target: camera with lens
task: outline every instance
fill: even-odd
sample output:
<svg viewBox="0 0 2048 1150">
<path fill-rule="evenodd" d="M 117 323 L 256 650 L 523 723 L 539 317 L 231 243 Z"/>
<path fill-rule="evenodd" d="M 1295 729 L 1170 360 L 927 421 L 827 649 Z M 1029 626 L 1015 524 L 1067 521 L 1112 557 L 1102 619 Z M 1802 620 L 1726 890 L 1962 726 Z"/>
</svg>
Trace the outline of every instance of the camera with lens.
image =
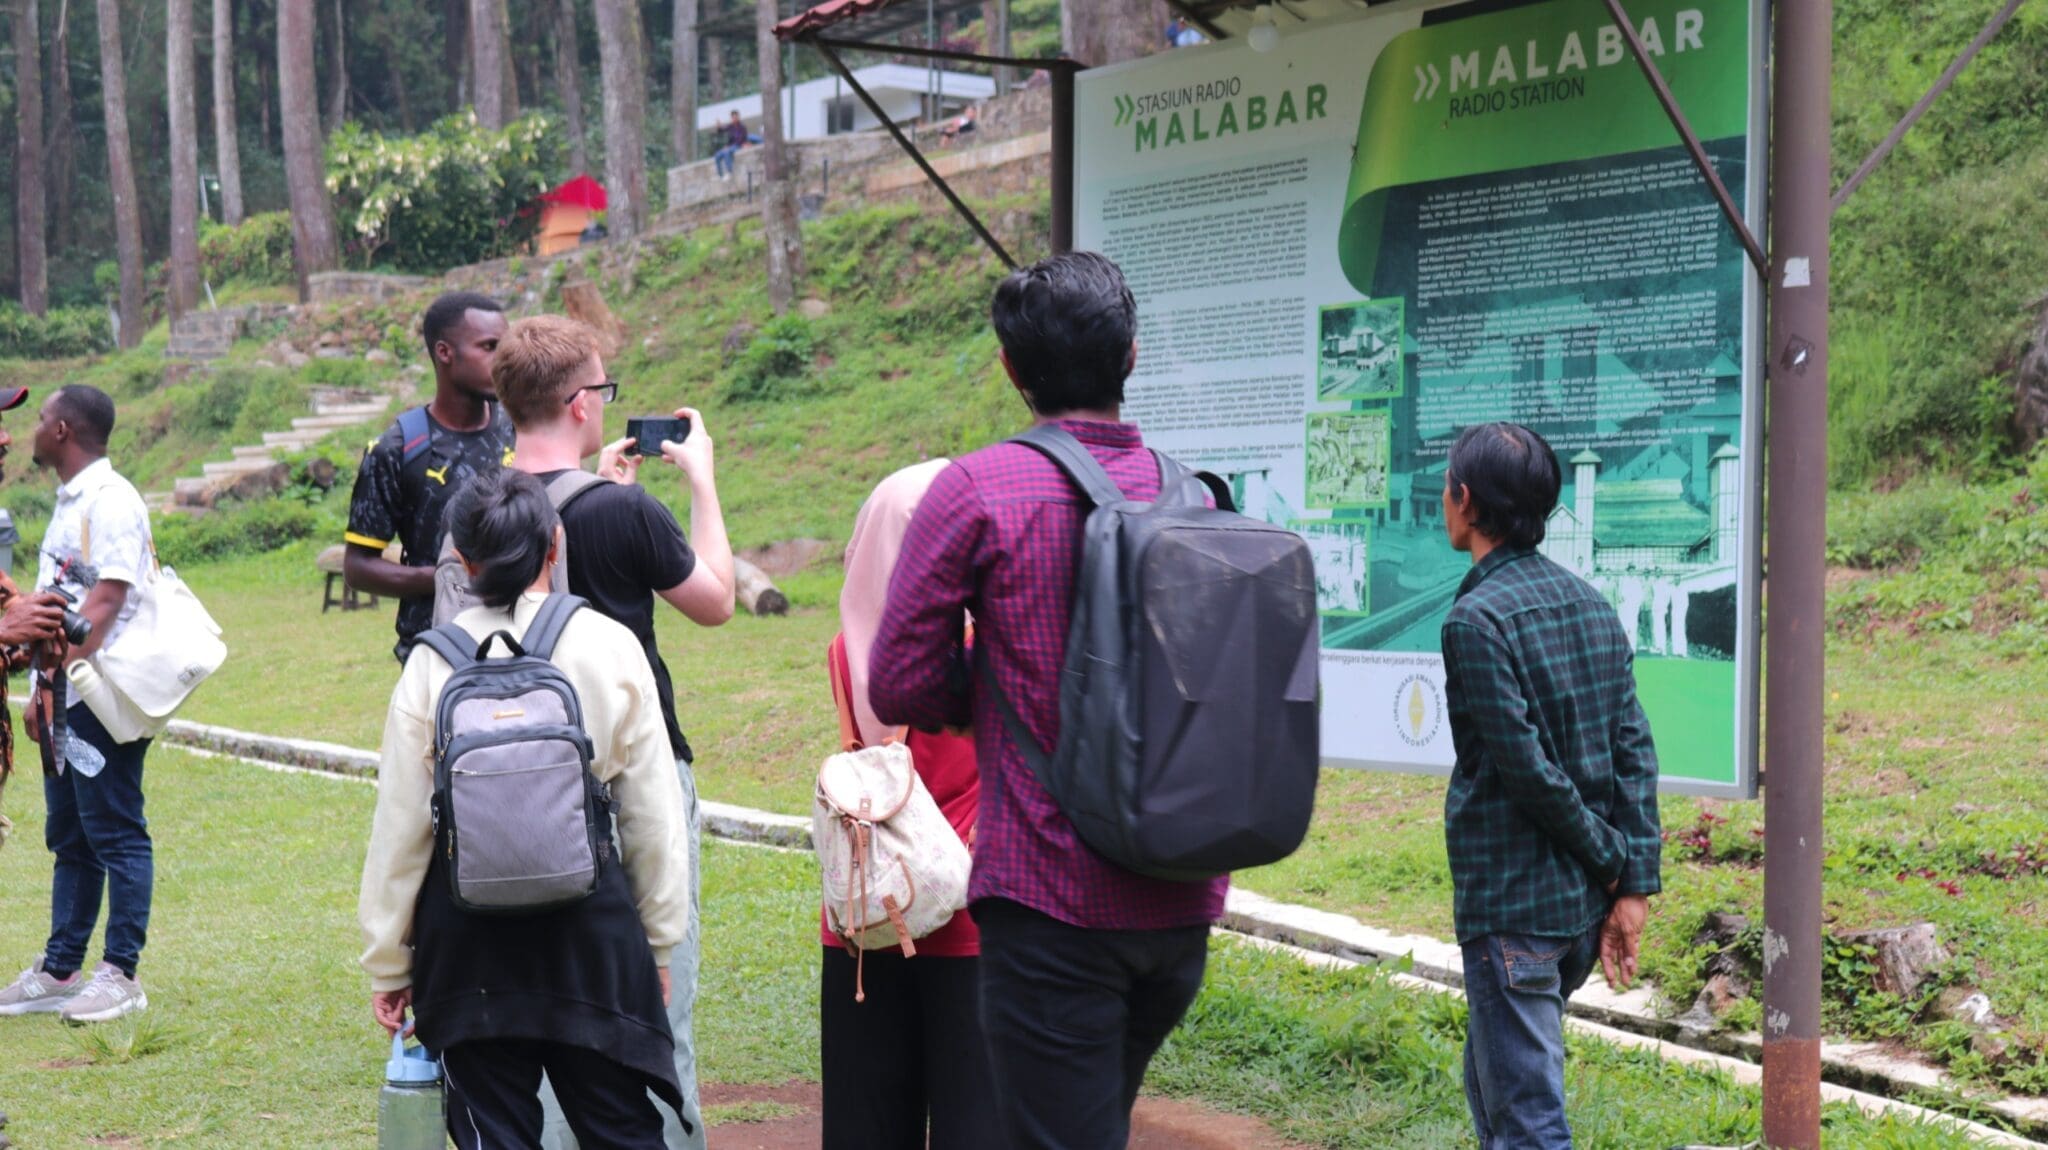
<svg viewBox="0 0 2048 1150">
<path fill-rule="evenodd" d="M 48 589 L 63 599 L 67 605 L 63 613 L 61 627 L 64 636 L 68 643 L 74 646 L 81 645 L 88 641 L 93 631 L 92 622 L 73 609 L 77 603 L 76 595 L 59 584 Z"/>
</svg>

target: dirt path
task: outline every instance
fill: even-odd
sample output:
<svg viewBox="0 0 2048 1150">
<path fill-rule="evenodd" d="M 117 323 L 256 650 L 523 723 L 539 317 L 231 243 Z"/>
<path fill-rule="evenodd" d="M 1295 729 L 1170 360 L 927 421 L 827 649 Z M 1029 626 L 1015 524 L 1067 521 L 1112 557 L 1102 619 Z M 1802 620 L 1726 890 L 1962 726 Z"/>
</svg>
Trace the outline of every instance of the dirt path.
<svg viewBox="0 0 2048 1150">
<path fill-rule="evenodd" d="M 1130 1150 L 1304 1150 L 1296 1144 L 1285 1141 L 1259 1120 L 1215 1111 L 1192 1102 L 1149 1096 L 1138 1101 Z M 801 1108 L 803 1113 L 760 1122 L 717 1125 L 715 1112 L 709 1135 L 709 1150 L 817 1150 L 821 1142 L 820 1087 L 813 1083 L 792 1082 L 777 1086 L 734 1087 L 707 1083 L 702 1089 L 702 1104 L 707 1109 L 752 1103 Z"/>
</svg>

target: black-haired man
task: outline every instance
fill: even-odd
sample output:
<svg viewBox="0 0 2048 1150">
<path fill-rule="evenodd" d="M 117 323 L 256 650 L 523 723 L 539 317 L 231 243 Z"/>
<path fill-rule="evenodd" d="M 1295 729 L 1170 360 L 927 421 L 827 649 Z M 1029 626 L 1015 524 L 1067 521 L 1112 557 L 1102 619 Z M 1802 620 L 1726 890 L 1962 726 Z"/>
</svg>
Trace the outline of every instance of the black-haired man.
<svg viewBox="0 0 2048 1150">
<path fill-rule="evenodd" d="M 1442 501 L 1450 542 L 1475 560 L 1442 629 L 1449 716 L 1457 759 L 1446 798 L 1445 826 L 1470 1015 L 1465 1057 L 1465 1088 L 1480 1146 L 1568 1150 L 1572 1137 L 1564 1111 L 1562 1026 L 1566 999 L 1585 981 L 1597 959 L 1616 988 L 1633 980 L 1648 897 L 1661 889 L 1656 751 L 1634 688 L 1632 644 L 1605 598 L 1589 583 L 1537 552 L 1562 487 L 1558 458 L 1541 436 L 1518 424 L 1496 423 L 1467 429 L 1450 452 Z"/>
<path fill-rule="evenodd" d="M 56 1013 L 75 1024 L 108 1021 L 148 1007 L 136 972 L 146 939 L 153 894 L 153 848 L 144 812 L 143 771 L 149 738 L 117 742 L 90 708 L 67 698 L 65 682 L 40 683 L 30 698 L 23 725 L 47 749 L 45 843 L 55 857 L 51 902 L 51 931 L 42 957 L 0 994 L 0 1014 Z M 87 660 L 119 638 L 139 607 L 138 587 L 153 561 L 148 510 L 133 485 L 115 472 L 105 453 L 116 420 L 113 400 L 95 387 L 74 384 L 60 389 L 43 402 L 33 440 L 35 463 L 56 472 L 60 480 L 52 516 L 39 551 L 37 591 L 61 588 L 81 600 L 76 611 L 93 625 L 87 641 L 70 647 L 64 662 Z M 104 897 L 108 907 L 103 960 L 88 980 L 81 971 Z"/>
<path fill-rule="evenodd" d="M 970 898 L 981 937 L 980 1010 L 993 1064 L 999 1112 L 1012 1150 L 1122 1148 L 1146 1066 L 1200 990 L 1210 925 L 1221 914 L 1227 881 L 1171 882 L 1121 869 L 1087 846 L 1012 742 L 993 692 L 969 692 L 962 666 L 963 620 L 973 612 L 977 648 L 1030 735 L 1046 748 L 1059 743 L 1059 683 L 1072 611 L 1085 498 L 1049 458 L 1024 445 L 1005 443 L 966 455 L 941 473 L 920 504 L 905 540 L 871 658 L 869 702 L 890 724 L 974 726 L 982 778 Z M 1117 266 L 1099 254 L 1070 252 L 1015 272 L 999 286 L 991 309 L 1005 368 L 1037 422 L 1056 423 L 1079 440 L 1129 499 L 1149 501 L 1157 497 L 1161 470 L 1134 427 L 1119 420 L 1124 385 L 1136 362 L 1136 304 Z"/>
<path fill-rule="evenodd" d="M 403 664 L 418 635 L 432 624 L 435 565 L 440 551 L 442 511 L 456 490 L 473 475 L 497 469 L 509 458 L 515 433 L 496 401 L 490 360 L 508 325 L 501 306 L 489 297 L 458 291 L 438 297 L 423 315 L 423 336 L 436 375 L 436 393 L 430 404 L 406 410 L 366 451 L 355 482 L 346 536 L 345 579 L 357 589 L 398 598 L 396 658 Z M 400 561 L 393 563 L 382 556 L 394 538 L 401 543 Z"/>
</svg>

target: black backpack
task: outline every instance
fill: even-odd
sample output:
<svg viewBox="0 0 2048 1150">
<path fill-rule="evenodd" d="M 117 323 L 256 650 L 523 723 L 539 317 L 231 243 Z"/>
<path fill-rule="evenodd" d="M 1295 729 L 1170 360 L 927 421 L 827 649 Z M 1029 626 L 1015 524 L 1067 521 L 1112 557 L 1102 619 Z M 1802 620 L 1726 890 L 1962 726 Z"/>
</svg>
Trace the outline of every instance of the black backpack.
<svg viewBox="0 0 2048 1150">
<path fill-rule="evenodd" d="M 1123 868 L 1157 878 L 1194 881 L 1279 861 L 1297 849 L 1307 833 L 1319 771 L 1319 625 L 1312 554 L 1300 535 L 1235 513 L 1226 486 L 1160 455 L 1161 489 L 1155 503 L 1131 502 L 1082 444 L 1057 426 L 1041 425 L 1012 441 L 1046 454 L 1074 483 L 1094 507 L 1085 520 L 1061 687 L 1059 744 L 1048 754 L 1037 744 L 989 674 L 1008 732 L 1086 845 Z"/>
<path fill-rule="evenodd" d="M 419 642 L 442 657 L 454 669 L 438 699 L 435 722 L 433 819 L 455 906 L 476 914 L 533 914 L 573 905 L 594 893 L 611 853 L 611 795 L 591 770 L 592 750 L 575 687 L 550 658 L 557 641 L 584 599 L 554 593 L 545 600 L 529 625 L 523 643 L 498 630 L 479 642 L 453 623 L 421 633 Z M 506 654 L 492 658 L 490 649 L 501 642 Z"/>
</svg>

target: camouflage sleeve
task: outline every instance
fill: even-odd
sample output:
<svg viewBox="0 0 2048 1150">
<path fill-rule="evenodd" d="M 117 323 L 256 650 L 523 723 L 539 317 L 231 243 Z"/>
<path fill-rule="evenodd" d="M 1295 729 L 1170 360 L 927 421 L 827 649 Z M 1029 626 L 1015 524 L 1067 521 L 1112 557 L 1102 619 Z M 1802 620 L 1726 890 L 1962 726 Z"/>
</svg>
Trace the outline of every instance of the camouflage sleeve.
<svg viewBox="0 0 2048 1150">
<path fill-rule="evenodd" d="M 345 542 L 381 551 L 396 538 L 402 514 L 398 455 L 387 443 L 373 442 L 365 451 L 354 485 Z"/>
</svg>

